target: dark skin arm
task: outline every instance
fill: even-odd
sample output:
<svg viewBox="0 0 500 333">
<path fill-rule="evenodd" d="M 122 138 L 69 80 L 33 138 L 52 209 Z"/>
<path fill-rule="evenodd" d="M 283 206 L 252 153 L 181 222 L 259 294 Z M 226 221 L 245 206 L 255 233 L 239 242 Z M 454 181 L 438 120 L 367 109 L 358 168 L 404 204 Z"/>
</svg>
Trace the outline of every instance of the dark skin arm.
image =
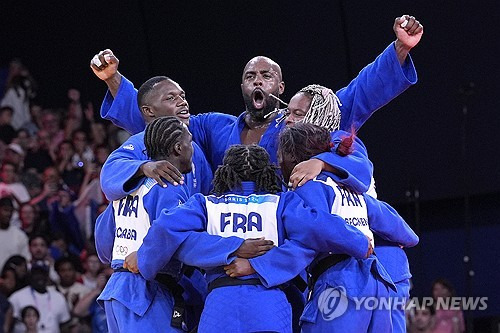
<svg viewBox="0 0 500 333">
<path fill-rule="evenodd" d="M 245 240 L 239 248 L 232 254 L 239 258 L 243 258 L 248 259 L 256 257 L 264 254 L 271 249 L 274 245 L 273 241 L 269 240 L 265 240 L 263 236 L 260 238 L 253 238 Z"/>
<path fill-rule="evenodd" d="M 318 159 L 312 158 L 312 159 L 298 163 L 292 171 L 289 181 L 289 185 L 293 188 L 299 187 L 303 185 L 308 181 L 313 179 L 321 173 L 321 171 L 325 171 L 335 173 L 336 169 L 329 165 Z"/>
<path fill-rule="evenodd" d="M 263 236 L 260 238 L 254 238 L 245 240 L 239 248 L 232 254 L 238 257 L 235 261 L 240 262 L 239 259 L 248 261 L 247 259 L 256 257 L 264 254 L 271 249 L 274 245 L 273 241 L 269 240 L 265 240 Z M 139 273 L 138 265 L 137 260 L 137 252 L 133 252 L 126 256 L 123 267 L 133 273 Z"/>
<path fill-rule="evenodd" d="M 248 259 L 238 258 L 236 258 L 231 264 L 224 267 L 225 272 L 228 276 L 233 278 L 250 275 L 256 273 L 256 272 L 251 265 Z"/>
<path fill-rule="evenodd" d="M 413 16 L 407 15 L 402 15 L 401 17 L 397 17 L 394 22 L 393 29 L 396 35 L 397 39 L 395 43 L 396 53 L 400 64 L 403 65 L 410 50 L 418 44 L 423 34 L 423 25 L 417 20 Z M 406 21 L 408 23 L 403 23 Z"/>
<path fill-rule="evenodd" d="M 225 273 L 230 277 L 234 278 L 238 277 L 247 276 L 256 273 L 254 269 L 248 259 L 242 258 L 236 258 L 231 264 L 224 267 Z M 370 239 L 367 235 L 369 242 L 369 247 L 366 256 L 367 259 L 374 251 L 370 241 Z"/>
<path fill-rule="evenodd" d="M 113 53 L 109 48 L 100 52 L 94 56 L 90 63 L 90 67 L 96 76 L 105 82 L 112 96 L 115 97 L 118 91 L 121 82 L 122 76 L 118 71 L 119 59 L 115 57 Z"/>
<path fill-rule="evenodd" d="M 124 190 L 127 191 L 135 187 L 137 183 L 142 177 L 146 177 L 155 179 L 161 187 L 167 187 L 167 183 L 162 180 L 165 180 L 175 186 L 184 183 L 184 177 L 176 167 L 169 162 L 165 160 L 159 161 L 153 161 L 147 162 L 141 165 L 135 175 L 124 184 Z"/>
</svg>

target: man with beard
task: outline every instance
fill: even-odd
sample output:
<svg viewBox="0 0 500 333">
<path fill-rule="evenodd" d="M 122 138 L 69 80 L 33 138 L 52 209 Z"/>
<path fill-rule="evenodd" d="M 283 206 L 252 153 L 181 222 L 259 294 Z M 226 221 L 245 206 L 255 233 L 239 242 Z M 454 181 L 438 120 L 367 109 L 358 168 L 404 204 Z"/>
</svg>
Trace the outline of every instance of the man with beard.
<svg viewBox="0 0 500 333">
<path fill-rule="evenodd" d="M 259 56 L 250 60 L 246 65 L 243 72 L 241 87 L 246 109 L 239 117 L 218 113 L 207 113 L 190 117 L 189 129 L 193 135 L 193 139 L 203 150 L 214 171 L 222 162 L 225 150 L 233 144 L 248 144 L 257 143 L 268 151 L 272 162 L 277 163 L 277 136 L 285 125 L 276 121 L 282 113 L 278 108 L 280 103 L 276 98 L 284 92 L 285 87 L 280 66 L 270 58 Z M 362 70 L 348 86 L 338 91 L 337 95 L 341 101 L 342 120 L 340 129 L 349 130 L 352 124 L 358 128 L 370 117 L 372 113 L 390 101 L 417 81 L 417 75 L 408 52 L 421 40 L 423 28 L 413 16 L 404 15 L 395 19 L 393 28 L 398 39 L 389 45 L 377 59 Z M 107 49 L 96 54 L 89 65 L 96 75 L 107 84 L 109 90 L 105 97 L 101 109 L 101 116 L 132 133 L 137 133 L 144 129 L 145 124 L 135 102 L 137 93 L 132 84 L 118 72 L 118 60 L 111 50 Z M 180 182 L 180 178 L 173 179 Z"/>
<path fill-rule="evenodd" d="M 279 96 L 284 92 L 285 86 L 280 66 L 270 58 L 263 56 L 258 56 L 251 59 L 245 66 L 243 71 L 241 87 L 246 110 L 238 117 L 219 113 L 207 113 L 189 117 L 189 127 L 194 140 L 202 149 L 214 172 L 221 163 L 226 149 L 235 144 L 258 144 L 267 150 L 273 163 L 277 163 L 278 136 L 286 124 L 280 120 L 285 110 L 279 110 Z M 357 129 L 378 109 L 382 107 L 417 81 L 417 75 L 408 51 L 418 44 L 423 34 L 423 26 L 412 16 L 404 15 L 395 19 L 393 27 L 397 40 L 389 45 L 375 61 L 364 68 L 348 86 L 338 91 L 337 95 L 341 102 L 342 120 L 340 124 L 340 130 L 350 130 L 353 126 Z M 97 53 L 91 61 L 90 66 L 94 73 L 107 84 L 109 90 L 106 95 L 101 108 L 101 116 L 132 133 L 137 133 L 143 130 L 145 125 L 135 101 L 137 93 L 132 83 L 118 72 L 118 60 L 110 49 Z M 170 168 L 164 168 L 163 172 L 168 173 L 175 181 L 180 182 L 181 178 L 170 172 Z M 363 193 L 368 189 L 371 177 L 368 177 L 364 188 L 356 189 Z M 293 303 L 300 303 L 304 301 L 296 299 Z M 301 313 L 300 309 L 294 308 L 294 312 Z M 103 186 L 104 193 L 110 190 Z M 323 161 L 328 163 L 326 156 Z"/>
</svg>

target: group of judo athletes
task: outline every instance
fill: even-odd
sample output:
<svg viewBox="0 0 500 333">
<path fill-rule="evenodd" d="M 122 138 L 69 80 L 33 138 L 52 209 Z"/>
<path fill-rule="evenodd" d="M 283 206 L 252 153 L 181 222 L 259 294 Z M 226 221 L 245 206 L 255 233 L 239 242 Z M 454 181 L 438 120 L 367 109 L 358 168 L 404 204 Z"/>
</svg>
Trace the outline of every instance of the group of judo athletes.
<svg viewBox="0 0 500 333">
<path fill-rule="evenodd" d="M 321 87 L 321 93 L 300 92 L 293 97 L 287 112 L 276 110 L 279 103 L 272 98 L 283 92 L 284 87 L 279 66 L 269 58 L 259 57 L 252 59 L 245 68 L 242 85 L 246 111 L 239 117 L 213 113 L 190 116 L 184 92 L 176 82 L 164 77 L 156 77 L 145 83 L 137 93 L 130 82 L 121 76 L 116 91 L 107 94 L 101 110 L 102 115 L 134 133 L 141 125 L 166 114 L 175 115 L 188 124 L 194 141 L 193 164 L 196 168 L 186 175 L 186 182 L 177 186 L 160 187 L 155 181 L 142 177 L 153 170 L 157 179 L 159 172 L 154 161 L 149 161 L 144 149 L 147 141 L 169 143 L 170 151 L 163 151 L 156 158 L 175 156 L 180 161 L 168 164 L 182 171 L 189 171 L 185 159 L 189 152 L 185 128 L 175 130 L 178 135 L 164 135 L 166 130 L 158 132 L 156 136 L 148 137 L 142 132 L 133 136 L 109 157 L 101 174 L 104 193 L 114 202 L 99 219 L 96 228 L 96 243 L 101 259 L 112 264 L 116 270 L 99 299 L 104 302 L 111 331 L 125 331 L 148 325 L 155 331 L 169 330 L 170 323 L 182 329 L 174 302 L 179 299 L 175 284 L 180 265 L 170 262 L 172 255 L 186 263 L 205 268 L 214 288 L 207 297 L 199 327 L 200 332 L 220 330 L 219 323 L 228 331 L 292 331 L 288 303 L 279 303 L 284 294 L 280 289 L 275 288 L 299 273 L 317 253 L 347 254 L 351 257 L 336 257 L 327 261 L 326 273 L 320 275 L 302 317 L 302 330 L 322 330 L 321 325 L 329 325 L 328 330 L 347 331 L 354 321 L 345 313 L 345 321 L 319 322 L 316 296 L 327 285 L 334 286 L 340 279 L 328 279 L 328 272 L 344 265 L 359 265 L 359 273 L 348 279 L 358 287 L 349 288 L 366 296 L 366 288 L 376 288 L 374 295 L 383 296 L 383 292 L 408 296 L 405 286 L 410 275 L 406 257 L 399 245 L 410 246 L 416 243 L 416 237 L 395 212 L 386 205 L 360 194 L 369 188 L 372 171 L 361 143 L 353 145 L 353 153 L 343 157 L 329 149 L 313 156 L 325 166 L 324 173 L 310 183 L 331 188 L 330 192 L 323 190 L 325 207 L 311 209 L 298 202 L 298 192 L 278 193 L 275 187 L 258 185 L 262 180 L 255 179 L 265 174 L 258 165 L 250 165 L 251 156 L 261 154 L 258 160 L 264 160 L 261 148 L 235 147 L 248 150 L 246 157 L 230 167 L 231 150 L 222 165 L 225 149 L 235 144 L 259 143 L 269 154 L 270 163 L 277 162 L 279 135 L 287 125 L 294 125 L 301 110 L 305 119 L 311 113 L 313 122 L 321 118 L 335 119 L 321 111 L 339 111 L 340 129 L 359 128 L 376 109 L 384 105 L 416 81 L 416 73 L 409 57 L 402 63 L 398 62 L 395 45 L 390 45 L 374 62 L 363 69 L 355 80 L 337 93 L 338 99 L 331 97 L 338 107 L 325 108 L 324 103 L 331 91 Z M 337 214 L 352 214 L 342 210 L 342 197 L 350 209 L 359 208 L 367 215 L 357 220 L 389 223 L 391 232 L 384 233 L 384 227 L 379 229 L 380 236 L 385 238 L 385 260 L 377 247 L 377 259 L 358 261 L 352 258 L 364 258 L 369 251 L 366 235 L 349 226 Z M 206 154 L 212 170 L 221 165 L 233 170 L 217 172 L 213 182 L 226 183 L 232 186 L 218 192 L 219 197 L 196 195 L 186 204 L 170 210 L 159 211 L 186 202 L 187 198 L 209 183 L 199 152 Z M 244 240 L 259 236 L 272 240 L 275 245 L 268 253 L 245 262 L 233 259 Z M 399 325 L 405 319 L 396 311 L 391 311 L 392 324 L 368 313 L 357 330 L 391 331 L 391 324 L 397 332 Z M 224 273 L 213 269 L 214 265 L 229 265 L 227 273 L 237 275 L 230 267 L 250 264 L 258 274 L 247 282 L 241 279 L 216 279 Z M 123 271 L 124 258 L 138 249 L 139 275 Z M 95 72 L 108 70 L 117 60 L 109 50 L 98 54 L 102 66 L 92 65 Z M 161 190 L 165 191 L 160 195 L 176 197 L 175 202 L 149 208 L 145 204 L 156 205 L 157 199 L 143 199 Z M 258 297 L 236 297 L 251 292 L 265 294 L 260 302 Z M 334 231 L 340 227 L 351 236 L 338 237 Z M 306 108 L 291 109 L 295 98 L 300 106 L 309 103 Z M 130 256 L 129 269 L 135 271 L 134 256 Z M 136 231 L 139 215 L 144 226 Z M 268 301 L 268 293 L 276 294 L 275 301 Z M 163 268 L 171 274 L 157 274 Z M 364 154 L 365 163 L 355 153 Z M 332 133 L 332 138 L 338 138 L 339 131 Z M 314 193 L 308 193 L 305 198 L 314 198 Z M 389 274 L 378 264 L 381 260 Z M 267 160 L 266 170 L 273 169 Z M 342 185 L 337 193 L 335 183 Z M 314 185 L 303 185 L 301 190 Z M 156 278 L 164 283 L 150 281 Z M 365 282 L 372 277 L 373 283 Z"/>
</svg>

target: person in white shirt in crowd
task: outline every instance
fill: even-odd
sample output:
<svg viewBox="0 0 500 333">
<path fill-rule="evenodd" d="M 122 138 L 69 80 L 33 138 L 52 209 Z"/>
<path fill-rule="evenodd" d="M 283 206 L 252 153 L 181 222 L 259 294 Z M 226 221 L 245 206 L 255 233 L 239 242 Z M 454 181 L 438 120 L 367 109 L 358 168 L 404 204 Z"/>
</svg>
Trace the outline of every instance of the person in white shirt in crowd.
<svg viewBox="0 0 500 333">
<path fill-rule="evenodd" d="M 28 238 L 25 233 L 15 226 L 10 223 L 14 210 L 14 206 L 12 201 L 9 197 L 0 198 L 0 242 L 1 246 L 0 257 L 0 267 L 3 267 L 8 258 L 14 255 L 20 255 L 28 259 L 32 258 L 28 249 Z"/>
<path fill-rule="evenodd" d="M 23 308 L 30 305 L 36 307 L 39 311 L 40 315 L 40 319 L 38 323 L 38 330 L 45 332 L 59 333 L 64 325 L 70 321 L 71 316 L 64 296 L 52 286 L 48 286 L 49 281 L 48 272 L 48 267 L 41 265 L 36 265 L 31 268 L 30 275 L 30 285 L 12 294 L 9 298 L 13 310 L 12 314 L 15 320 L 13 333 L 18 333 L 23 332 L 25 328 L 21 320 L 21 312 Z"/>
</svg>

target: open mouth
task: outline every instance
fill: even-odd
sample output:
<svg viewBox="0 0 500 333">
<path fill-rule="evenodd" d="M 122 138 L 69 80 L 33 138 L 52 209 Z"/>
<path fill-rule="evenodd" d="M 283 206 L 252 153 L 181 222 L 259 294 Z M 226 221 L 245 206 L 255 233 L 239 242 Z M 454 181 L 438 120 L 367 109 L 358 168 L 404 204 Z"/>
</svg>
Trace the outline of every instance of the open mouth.
<svg viewBox="0 0 500 333">
<path fill-rule="evenodd" d="M 188 109 L 183 109 L 179 111 L 178 111 L 176 115 L 180 118 L 189 118 L 190 114 Z"/>
<path fill-rule="evenodd" d="M 255 109 L 261 109 L 264 107 L 265 101 L 264 97 L 264 93 L 261 89 L 257 89 L 253 91 L 252 96 L 253 105 Z"/>
</svg>

